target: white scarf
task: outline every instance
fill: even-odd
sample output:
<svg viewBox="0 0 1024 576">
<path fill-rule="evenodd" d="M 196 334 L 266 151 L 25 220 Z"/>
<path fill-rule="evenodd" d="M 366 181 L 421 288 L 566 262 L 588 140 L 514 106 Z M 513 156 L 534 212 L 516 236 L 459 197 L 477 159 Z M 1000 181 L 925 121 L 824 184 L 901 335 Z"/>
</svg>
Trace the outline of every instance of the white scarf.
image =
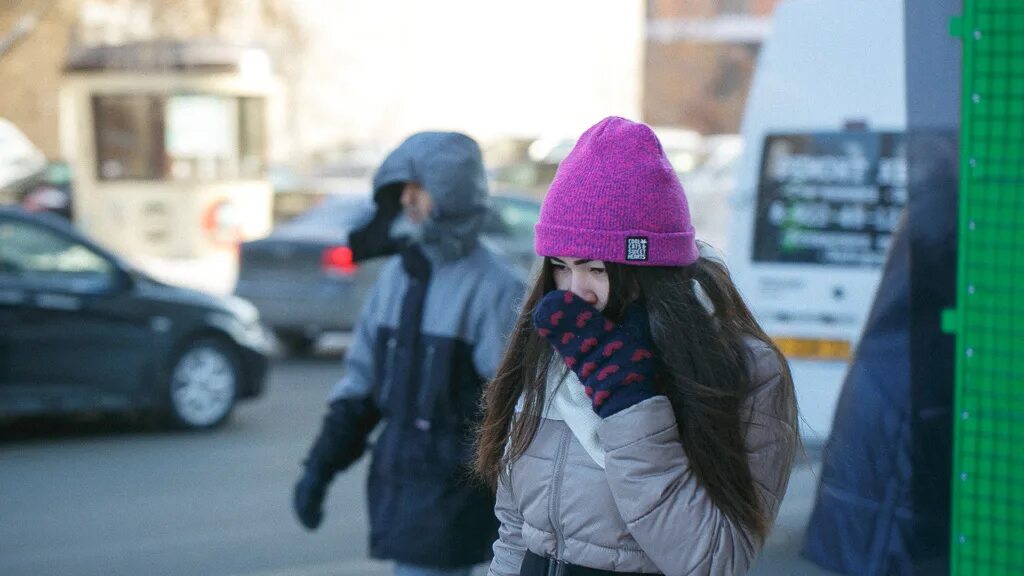
<svg viewBox="0 0 1024 576">
<path fill-rule="evenodd" d="M 597 430 L 603 419 L 594 412 L 591 399 L 586 395 L 585 390 L 578 377 L 573 371 L 567 370 L 560 355 L 556 353 L 553 357 L 547 371 L 545 406 L 542 412 L 543 417 L 552 420 L 564 421 L 576 438 L 598 466 L 605 468 L 605 453 L 600 444 Z M 521 396 L 516 407 L 516 412 L 522 412 L 523 400 Z"/>
</svg>

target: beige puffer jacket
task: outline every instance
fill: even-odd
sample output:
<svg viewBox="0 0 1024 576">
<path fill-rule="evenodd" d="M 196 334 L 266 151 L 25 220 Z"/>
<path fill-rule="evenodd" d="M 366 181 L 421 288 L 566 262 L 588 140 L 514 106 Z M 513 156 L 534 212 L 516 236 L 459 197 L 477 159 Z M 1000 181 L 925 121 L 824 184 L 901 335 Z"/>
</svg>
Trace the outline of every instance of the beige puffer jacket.
<svg viewBox="0 0 1024 576">
<path fill-rule="evenodd" d="M 535 438 L 525 454 L 512 464 L 508 480 L 500 480 L 495 511 L 501 525 L 489 576 L 518 576 L 525 550 L 579 565 L 621 572 L 660 573 L 670 576 L 695 575 L 730 575 L 746 573 L 762 544 L 715 507 L 691 470 L 680 441 L 674 414 L 667 398 L 659 395 L 604 419 L 597 431 L 605 456 L 605 470 L 596 463 L 562 420 L 543 419 Z M 761 342 L 749 338 L 749 364 L 753 387 L 744 414 L 750 414 L 745 443 L 754 480 L 770 519 L 774 520 L 787 486 L 796 449 L 796 408 L 792 400 L 787 401 L 779 361 L 771 349 Z"/>
</svg>

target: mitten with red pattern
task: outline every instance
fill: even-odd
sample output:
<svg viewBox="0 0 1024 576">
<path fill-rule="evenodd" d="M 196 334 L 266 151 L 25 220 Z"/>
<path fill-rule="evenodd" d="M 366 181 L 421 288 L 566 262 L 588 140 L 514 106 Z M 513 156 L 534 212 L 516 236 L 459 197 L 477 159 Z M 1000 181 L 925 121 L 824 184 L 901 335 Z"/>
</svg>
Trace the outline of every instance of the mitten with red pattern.
<svg viewBox="0 0 1024 576">
<path fill-rule="evenodd" d="M 567 366 L 576 373 L 592 401 L 594 411 L 603 419 L 656 395 L 654 350 L 647 314 L 641 305 L 631 305 L 622 324 L 618 325 L 607 319 L 594 307 L 572 292 L 557 290 L 544 295 L 534 312 L 533 317 L 536 331 L 551 343 L 563 358 Z"/>
</svg>

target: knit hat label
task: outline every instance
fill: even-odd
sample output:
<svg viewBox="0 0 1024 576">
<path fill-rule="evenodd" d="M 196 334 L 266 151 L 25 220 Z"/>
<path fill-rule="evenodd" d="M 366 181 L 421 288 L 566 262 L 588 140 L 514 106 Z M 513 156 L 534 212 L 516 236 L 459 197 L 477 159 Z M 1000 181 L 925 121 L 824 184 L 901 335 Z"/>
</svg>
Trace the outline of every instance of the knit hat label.
<svg viewBox="0 0 1024 576">
<path fill-rule="evenodd" d="M 630 261 L 648 261 L 648 239 L 645 237 L 627 237 L 626 248 L 626 253 L 625 260 Z"/>
</svg>

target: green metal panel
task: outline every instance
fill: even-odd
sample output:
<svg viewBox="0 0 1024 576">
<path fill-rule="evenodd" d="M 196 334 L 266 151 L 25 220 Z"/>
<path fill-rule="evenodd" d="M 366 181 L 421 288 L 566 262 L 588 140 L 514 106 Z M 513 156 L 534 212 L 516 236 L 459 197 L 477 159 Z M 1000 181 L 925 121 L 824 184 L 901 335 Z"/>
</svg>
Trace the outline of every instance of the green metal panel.
<svg viewBox="0 0 1024 576">
<path fill-rule="evenodd" d="M 952 32 L 962 38 L 963 54 L 958 291 L 958 310 L 943 322 L 957 333 L 957 349 L 951 573 L 955 576 L 1024 575 L 1024 0 L 964 0 L 964 16 L 953 23 Z"/>
</svg>

